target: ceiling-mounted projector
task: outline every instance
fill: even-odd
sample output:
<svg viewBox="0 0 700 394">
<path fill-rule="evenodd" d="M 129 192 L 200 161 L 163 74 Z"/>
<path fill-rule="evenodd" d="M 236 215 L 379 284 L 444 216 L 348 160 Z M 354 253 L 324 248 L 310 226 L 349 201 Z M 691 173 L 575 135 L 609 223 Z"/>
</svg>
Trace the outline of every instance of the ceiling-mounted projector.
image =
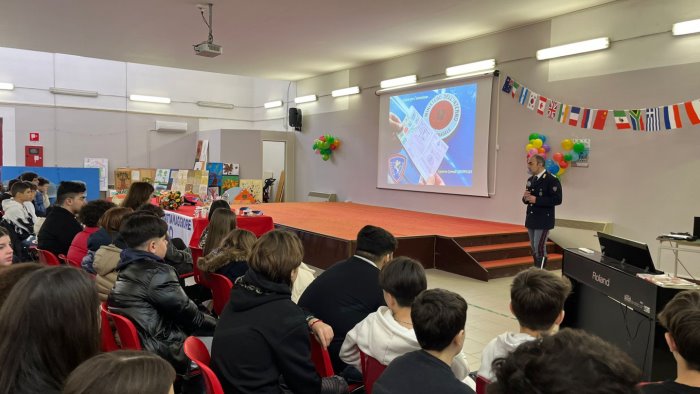
<svg viewBox="0 0 700 394">
<path fill-rule="evenodd" d="M 201 4 L 197 5 L 197 6 L 201 13 L 203 19 L 209 30 L 208 40 L 197 44 L 193 45 L 196 55 L 207 57 L 216 57 L 222 53 L 222 46 L 213 43 L 212 22 L 212 10 L 213 4 L 209 3 L 207 4 Z M 208 11 L 209 21 L 205 18 L 204 13 L 208 7 Z"/>
<path fill-rule="evenodd" d="M 197 45 L 194 45 L 195 54 L 200 56 L 209 57 L 216 57 L 222 53 L 222 47 L 216 44 L 208 42 L 203 42 Z"/>
</svg>

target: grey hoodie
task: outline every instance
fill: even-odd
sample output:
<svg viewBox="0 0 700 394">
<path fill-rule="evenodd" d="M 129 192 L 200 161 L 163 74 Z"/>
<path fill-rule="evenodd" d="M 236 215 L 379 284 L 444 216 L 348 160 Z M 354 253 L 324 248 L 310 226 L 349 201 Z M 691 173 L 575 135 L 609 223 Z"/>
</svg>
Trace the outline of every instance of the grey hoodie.
<svg viewBox="0 0 700 394">
<path fill-rule="evenodd" d="M 495 380 L 491 367 L 494 360 L 500 358 L 506 357 L 511 352 L 517 348 L 520 344 L 537 339 L 525 333 L 505 332 L 492 340 L 486 345 L 482 351 L 481 364 L 477 374 L 491 381 Z"/>
</svg>

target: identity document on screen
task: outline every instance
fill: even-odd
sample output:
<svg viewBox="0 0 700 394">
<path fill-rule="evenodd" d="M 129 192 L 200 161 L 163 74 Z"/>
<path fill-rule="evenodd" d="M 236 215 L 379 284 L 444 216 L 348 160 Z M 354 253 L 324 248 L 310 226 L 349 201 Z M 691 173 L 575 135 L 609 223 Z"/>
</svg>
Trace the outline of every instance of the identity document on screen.
<svg viewBox="0 0 700 394">
<path fill-rule="evenodd" d="M 488 196 L 487 176 L 490 109 L 492 78 L 488 77 L 466 82 L 462 81 L 432 89 L 418 88 L 380 96 L 380 121 L 378 145 L 379 149 L 377 187 L 394 189 L 467 195 Z"/>
</svg>

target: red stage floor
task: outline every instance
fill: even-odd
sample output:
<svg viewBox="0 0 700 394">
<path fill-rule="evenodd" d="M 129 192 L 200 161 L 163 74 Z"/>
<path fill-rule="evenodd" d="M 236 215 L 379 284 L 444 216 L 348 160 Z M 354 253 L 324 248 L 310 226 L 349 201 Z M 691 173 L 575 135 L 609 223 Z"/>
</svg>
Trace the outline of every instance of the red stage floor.
<svg viewBox="0 0 700 394">
<path fill-rule="evenodd" d="M 358 231 L 365 225 L 370 224 L 382 227 L 398 237 L 434 235 L 450 237 L 462 237 L 474 235 L 495 234 L 500 234 L 525 231 L 524 226 L 425 213 L 391 208 L 387 208 L 353 203 L 331 202 L 287 202 L 256 205 L 254 209 L 262 209 L 265 215 L 272 217 L 275 223 L 346 240 L 354 240 Z"/>
</svg>

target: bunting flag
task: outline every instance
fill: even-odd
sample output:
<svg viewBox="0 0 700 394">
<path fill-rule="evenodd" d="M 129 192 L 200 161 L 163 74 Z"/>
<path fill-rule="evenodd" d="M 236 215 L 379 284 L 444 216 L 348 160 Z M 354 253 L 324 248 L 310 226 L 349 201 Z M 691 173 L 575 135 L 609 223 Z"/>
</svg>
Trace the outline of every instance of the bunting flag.
<svg viewBox="0 0 700 394">
<path fill-rule="evenodd" d="M 618 130 L 626 130 L 631 129 L 631 125 L 627 117 L 626 111 L 622 110 L 614 110 L 613 112 L 616 126 Z"/>
<path fill-rule="evenodd" d="M 560 104 L 559 110 L 557 116 L 557 121 L 560 123 L 566 124 L 568 121 L 569 113 L 571 108 L 569 105 L 565 104 Z"/>
<path fill-rule="evenodd" d="M 512 88 L 513 86 L 514 80 L 507 76 L 504 84 L 502 88 L 502 91 L 506 93 L 511 93 Z"/>
<path fill-rule="evenodd" d="M 539 99 L 539 95 L 537 93 L 531 92 L 527 106 L 528 109 L 530 110 L 534 110 L 537 103 Z"/>
<path fill-rule="evenodd" d="M 540 115 L 544 115 L 544 113 L 548 99 L 546 97 L 542 96 L 540 96 L 537 105 L 537 113 Z"/>
<path fill-rule="evenodd" d="M 519 97 L 519 103 L 522 105 L 526 105 L 524 104 L 528 101 L 528 97 L 530 92 L 528 88 L 524 87 L 521 90 Z"/>
<path fill-rule="evenodd" d="M 697 100 L 689 101 L 685 102 L 684 105 L 690 122 L 694 125 L 700 124 L 700 99 L 695 99 Z"/>
<path fill-rule="evenodd" d="M 637 130 L 641 131 L 645 130 L 644 125 L 643 119 L 642 110 L 629 110 L 628 113 L 630 118 L 630 122 L 633 130 Z"/>
<path fill-rule="evenodd" d="M 679 103 L 648 108 L 627 110 L 623 109 L 593 109 L 567 104 L 534 92 L 529 88 L 507 75 L 501 90 L 522 105 L 542 116 L 560 123 L 575 127 L 599 130 L 604 130 L 608 116 L 612 112 L 616 130 L 654 131 L 663 130 L 675 130 L 683 127 L 681 113 L 684 109 L 691 125 L 700 125 L 700 99 L 694 99 Z"/>
<path fill-rule="evenodd" d="M 605 124 L 608 114 L 609 111 L 604 109 L 601 109 L 597 110 L 595 118 L 593 122 L 593 129 L 599 130 L 603 130 L 605 126 Z"/>
<path fill-rule="evenodd" d="M 659 107 L 653 108 L 647 108 L 645 111 L 646 131 L 658 131 L 660 130 Z"/>
<path fill-rule="evenodd" d="M 579 114 L 581 109 L 578 107 L 574 106 L 571 108 L 568 125 L 573 126 L 577 126 L 579 117 Z"/>
<path fill-rule="evenodd" d="M 666 130 L 681 128 L 682 126 L 680 115 L 680 109 L 678 105 L 679 104 L 675 104 L 670 106 L 665 106 L 663 109 L 664 123 Z"/>
<path fill-rule="evenodd" d="M 594 110 L 592 110 L 587 108 L 583 108 L 581 114 L 581 120 L 580 127 L 583 128 L 591 128 L 593 124 L 593 117 L 591 112 Z"/>
<path fill-rule="evenodd" d="M 547 118 L 550 119 L 554 119 L 560 109 L 560 103 L 556 101 L 550 99 L 547 111 Z"/>
</svg>

